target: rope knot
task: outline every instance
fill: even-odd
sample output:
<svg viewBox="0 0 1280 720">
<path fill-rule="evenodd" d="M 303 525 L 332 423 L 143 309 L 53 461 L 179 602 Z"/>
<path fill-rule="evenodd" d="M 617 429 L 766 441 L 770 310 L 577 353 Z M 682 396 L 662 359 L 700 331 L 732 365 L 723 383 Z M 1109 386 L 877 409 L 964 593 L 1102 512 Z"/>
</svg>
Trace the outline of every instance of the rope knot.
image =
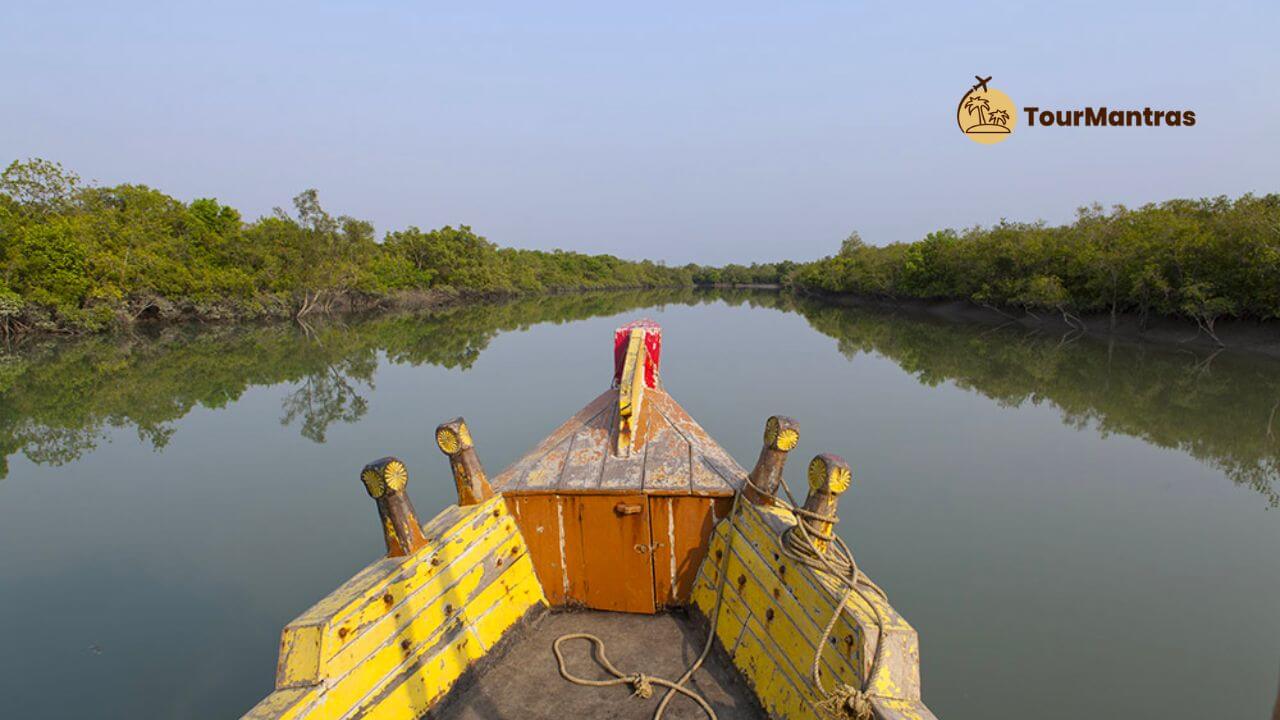
<svg viewBox="0 0 1280 720">
<path fill-rule="evenodd" d="M 653 687 L 650 678 L 643 673 L 638 672 L 628 677 L 628 682 L 634 690 L 633 697 L 638 697 L 642 699 L 647 699 L 651 697 L 653 693 Z"/>
<path fill-rule="evenodd" d="M 874 712 L 869 696 L 866 692 L 845 684 L 841 684 L 834 688 L 820 706 L 830 716 L 839 720 L 873 720 Z"/>
</svg>

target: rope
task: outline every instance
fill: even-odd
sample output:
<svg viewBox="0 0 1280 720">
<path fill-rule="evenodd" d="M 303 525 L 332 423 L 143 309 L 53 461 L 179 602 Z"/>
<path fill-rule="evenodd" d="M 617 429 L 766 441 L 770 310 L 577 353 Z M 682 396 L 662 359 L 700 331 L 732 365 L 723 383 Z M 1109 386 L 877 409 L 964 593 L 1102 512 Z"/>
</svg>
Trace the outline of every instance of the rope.
<svg viewBox="0 0 1280 720">
<path fill-rule="evenodd" d="M 732 526 L 737 516 L 741 496 L 740 492 L 735 494 L 729 517 L 731 529 L 726 535 L 726 550 L 721 561 L 716 591 L 716 598 L 711 616 L 707 638 L 699 655 L 676 682 L 638 672 L 628 675 L 621 672 L 609 661 L 605 653 L 603 640 L 593 635 L 580 633 L 562 635 L 555 640 L 553 647 L 561 677 L 574 684 L 596 687 L 631 684 L 634 690 L 633 697 L 649 698 L 652 693 L 652 685 L 661 685 L 669 689 L 655 710 L 652 720 L 661 720 L 671 700 L 679 693 L 691 698 L 704 710 L 710 720 L 719 720 L 713 708 L 700 694 L 684 686 L 703 664 L 712 649 L 724 594 L 729 559 L 734 537 Z M 571 639 L 586 639 L 594 645 L 598 653 L 598 661 L 615 678 L 611 680 L 591 680 L 574 676 L 566 669 L 560 646 L 563 641 Z"/>
<path fill-rule="evenodd" d="M 873 720 L 869 689 L 880 668 L 885 621 L 881 607 L 867 595 L 873 593 L 887 603 L 886 593 L 861 572 L 847 544 L 835 533 L 817 534 L 808 529 L 806 520 L 828 523 L 831 528 L 838 522 L 838 517 L 814 512 L 799 506 L 783 480 L 780 484 L 787 497 L 786 502 L 773 495 L 774 503 L 795 515 L 799 520 L 782 533 L 780 538 L 783 554 L 794 562 L 818 572 L 824 572 L 837 581 L 843 590 L 818 642 L 810 670 L 810 681 L 823 700 L 817 706 L 821 713 L 836 720 Z M 655 710 L 652 720 L 661 720 L 671 699 L 678 693 L 691 698 L 704 710 L 710 720 L 718 720 L 712 706 L 699 694 L 684 685 L 702 665 L 712 649 L 722 604 L 734 538 L 733 525 L 737 516 L 742 495 L 740 490 L 735 496 L 729 517 L 730 530 L 726 535 L 726 546 L 719 570 L 715 599 L 707 639 L 699 655 L 682 676 L 674 682 L 640 672 L 626 674 L 616 668 L 607 658 L 604 641 L 594 635 L 583 633 L 564 634 L 555 640 L 553 647 L 561 676 L 573 684 L 596 687 L 631 685 L 634 697 L 650 698 L 655 684 L 669 689 Z M 878 629 L 877 640 L 870 669 L 860 688 L 841 683 L 829 690 L 823 686 L 820 672 L 821 654 L 844 610 L 856 595 L 873 610 Z M 574 676 L 567 670 L 561 648 L 563 641 L 583 638 L 594 644 L 599 664 L 614 677 L 606 680 L 593 680 Z M 753 483 L 748 475 L 745 482 L 763 496 L 771 496 Z M 827 543 L 825 552 L 819 550 L 819 541 Z"/>
<path fill-rule="evenodd" d="M 698 693 L 683 686 L 684 678 L 676 682 L 638 672 L 627 674 L 616 668 L 607 657 L 603 640 L 594 635 L 585 633 L 575 633 L 559 636 L 552 645 L 562 677 L 572 683 L 585 686 L 604 687 L 628 684 L 633 688 L 632 696 L 647 699 L 652 697 L 654 685 L 669 688 L 667 695 L 664 699 L 654 717 L 660 718 L 670 697 L 677 692 L 685 695 L 698 703 L 711 719 L 716 720 L 716 715 L 707 701 Z M 561 648 L 563 642 L 574 639 L 586 639 L 594 645 L 598 661 L 604 669 L 614 676 L 612 679 L 595 680 L 574 676 L 567 670 Z"/>
<path fill-rule="evenodd" d="M 860 570 L 851 551 L 843 539 L 833 533 L 819 534 L 811 532 L 805 519 L 827 523 L 833 528 L 839 517 L 814 512 L 798 506 L 784 480 L 781 486 L 789 500 L 783 501 L 775 497 L 773 501 L 801 519 L 782 533 L 781 542 L 784 556 L 812 570 L 826 573 L 839 582 L 843 590 L 818 642 L 810 670 L 810 681 L 824 700 L 817 705 L 821 713 L 833 718 L 852 718 L 856 720 L 870 720 L 874 717 L 868 689 L 881 666 L 885 620 L 880 606 L 869 597 L 868 591 L 887 603 L 887 594 Z M 878 629 L 876 645 L 870 669 L 859 688 L 842 683 L 829 690 L 823 686 L 820 674 L 821 654 L 845 608 L 856 595 L 873 610 Z M 746 482 L 763 495 L 768 496 L 748 478 Z M 819 551 L 819 541 L 827 543 L 826 551 Z"/>
</svg>

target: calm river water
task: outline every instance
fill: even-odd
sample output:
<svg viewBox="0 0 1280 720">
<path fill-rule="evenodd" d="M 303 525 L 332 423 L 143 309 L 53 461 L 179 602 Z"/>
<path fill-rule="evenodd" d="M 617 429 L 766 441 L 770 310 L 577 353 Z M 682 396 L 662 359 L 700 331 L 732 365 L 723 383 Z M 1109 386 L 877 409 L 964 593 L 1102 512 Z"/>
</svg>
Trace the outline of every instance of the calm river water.
<svg viewBox="0 0 1280 720">
<path fill-rule="evenodd" d="M 465 414 L 490 471 L 502 468 L 609 384 L 612 328 L 624 320 L 649 315 L 664 325 L 665 387 L 745 466 L 755 461 L 766 416 L 787 413 L 802 421 L 801 455 L 836 451 L 851 460 L 856 483 L 842 504 L 840 530 L 868 572 L 921 634 L 924 698 L 942 720 L 1107 717 L 1266 719 L 1276 699 L 1280 645 L 1280 362 L 1258 357 L 1042 335 L 804 303 L 775 294 L 705 294 L 692 291 L 562 296 L 421 317 L 386 317 L 313 328 L 170 328 L 157 335 L 35 343 L 0 358 L 0 718 L 235 718 L 271 689 L 281 626 L 383 552 L 375 512 L 356 477 L 362 463 L 389 453 L 405 459 L 418 512 L 427 518 L 454 499 L 446 464 L 429 437 L 438 421 Z M 804 462 L 791 462 L 790 484 L 802 489 Z"/>
</svg>

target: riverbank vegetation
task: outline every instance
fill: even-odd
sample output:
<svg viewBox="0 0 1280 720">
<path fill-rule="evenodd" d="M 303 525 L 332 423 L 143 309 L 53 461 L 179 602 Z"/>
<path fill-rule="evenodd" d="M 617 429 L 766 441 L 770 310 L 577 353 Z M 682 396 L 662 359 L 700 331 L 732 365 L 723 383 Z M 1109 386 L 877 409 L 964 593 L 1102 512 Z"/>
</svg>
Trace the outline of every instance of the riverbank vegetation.
<svg viewBox="0 0 1280 720">
<path fill-rule="evenodd" d="M 1076 221 L 1065 225 L 1007 222 L 962 231 L 942 230 L 915 242 L 870 247 L 855 234 L 846 239 L 836 255 L 804 265 L 789 276 L 789 283 L 802 290 L 893 299 L 960 300 L 1012 313 L 1052 313 L 1083 329 L 1080 315 L 1102 313 L 1114 320 L 1120 313 L 1172 316 L 1191 320 L 1216 341 L 1215 324 L 1222 318 L 1280 319 L 1280 194 L 1174 201 L 1133 208 L 1117 207 L 1108 211 L 1097 205 L 1079 210 Z"/>
<path fill-rule="evenodd" d="M 337 309 L 367 309 L 395 303 L 434 304 L 462 294 L 500 295 L 569 290 L 691 285 L 693 267 L 669 268 L 650 261 L 629 261 L 612 256 L 502 248 L 465 226 L 423 230 L 415 227 L 389 232 L 379 241 L 370 222 L 325 211 L 314 189 L 295 196 L 292 207 L 249 222 L 235 209 L 208 197 L 186 203 L 144 185 L 92 186 L 56 163 L 34 160 L 12 163 L 0 176 L 0 335 L 32 329 L 71 331 L 104 329 L 142 318 L 188 318 L 208 320 L 265 317 L 304 317 Z"/>
<path fill-rule="evenodd" d="M 249 222 L 235 209 L 208 197 L 186 203 L 144 185 L 90 186 L 56 163 L 34 160 L 12 163 L 0 176 L 0 337 L 30 330 L 77 332 L 119 327 L 141 319 L 200 319 L 302 318 L 337 311 L 436 306 L 461 298 L 585 290 L 692 286 L 784 286 L 808 293 L 849 295 L 889 300 L 964 301 L 1015 317 L 1051 315 L 1085 331 L 1084 316 L 1126 315 L 1185 318 L 1218 343 L 1217 324 L 1222 318 L 1280 319 L 1280 195 L 1172 201 L 1135 208 L 1084 208 L 1069 225 L 1006 222 L 962 231 L 941 230 L 915 242 L 871 246 L 852 233 L 835 255 L 816 261 L 669 267 L 648 260 L 632 261 L 612 256 L 499 247 L 465 225 L 427 230 L 411 227 L 377 236 L 371 223 L 324 210 L 314 189 L 295 196 L 292 207 Z"/>
</svg>

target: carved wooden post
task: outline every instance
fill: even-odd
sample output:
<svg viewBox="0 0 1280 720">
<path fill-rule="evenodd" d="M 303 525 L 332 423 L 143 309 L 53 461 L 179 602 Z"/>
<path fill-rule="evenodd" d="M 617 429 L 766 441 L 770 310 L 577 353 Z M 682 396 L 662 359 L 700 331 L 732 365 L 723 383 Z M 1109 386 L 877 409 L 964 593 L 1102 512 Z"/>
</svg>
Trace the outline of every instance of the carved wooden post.
<svg viewBox="0 0 1280 720">
<path fill-rule="evenodd" d="M 749 501 L 765 505 L 772 504 L 782 477 L 784 467 L 789 451 L 795 447 L 799 438 L 799 423 L 791 417 L 776 415 L 767 419 L 763 441 L 763 446 L 756 464 L 749 476 L 750 484 L 746 486 L 744 493 Z"/>
<path fill-rule="evenodd" d="M 808 469 L 809 492 L 803 507 L 810 512 L 835 518 L 839 496 L 849 488 L 852 480 L 850 468 L 842 457 L 832 454 L 820 454 L 813 458 Z M 815 548 L 824 553 L 829 546 L 835 522 L 805 518 L 806 527 L 814 537 Z"/>
<path fill-rule="evenodd" d="M 615 454 L 620 457 L 629 456 L 631 452 L 640 449 L 646 440 L 647 416 L 650 410 L 645 398 L 646 389 L 658 388 L 661 347 L 661 327 L 652 321 L 642 320 L 626 324 L 616 330 L 614 340 L 614 386 L 618 388 L 618 403 Z"/>
<path fill-rule="evenodd" d="M 436 430 L 436 441 L 439 448 L 448 456 L 457 489 L 459 506 L 475 505 L 491 498 L 494 494 L 473 445 L 469 430 L 463 418 L 459 417 L 438 426 Z"/>
<path fill-rule="evenodd" d="M 381 521 L 388 557 L 404 556 L 412 553 L 427 543 L 411 502 L 405 491 L 407 483 L 407 468 L 398 458 L 384 457 L 365 466 L 361 473 L 361 479 L 371 497 L 375 499 Z"/>
</svg>

